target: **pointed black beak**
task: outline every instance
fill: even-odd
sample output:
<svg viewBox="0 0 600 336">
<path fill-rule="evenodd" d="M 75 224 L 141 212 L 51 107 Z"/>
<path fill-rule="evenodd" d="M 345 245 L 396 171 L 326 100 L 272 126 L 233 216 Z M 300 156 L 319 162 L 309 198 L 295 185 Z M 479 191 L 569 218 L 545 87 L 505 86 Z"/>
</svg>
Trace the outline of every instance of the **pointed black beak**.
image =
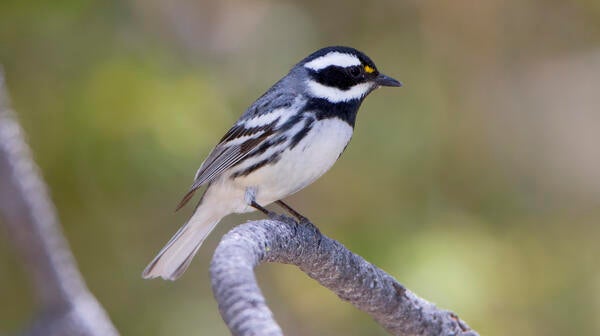
<svg viewBox="0 0 600 336">
<path fill-rule="evenodd" d="M 395 79 L 390 77 L 383 74 L 379 74 L 375 79 L 375 83 L 380 86 L 397 87 L 401 87 L 402 83 Z"/>
</svg>

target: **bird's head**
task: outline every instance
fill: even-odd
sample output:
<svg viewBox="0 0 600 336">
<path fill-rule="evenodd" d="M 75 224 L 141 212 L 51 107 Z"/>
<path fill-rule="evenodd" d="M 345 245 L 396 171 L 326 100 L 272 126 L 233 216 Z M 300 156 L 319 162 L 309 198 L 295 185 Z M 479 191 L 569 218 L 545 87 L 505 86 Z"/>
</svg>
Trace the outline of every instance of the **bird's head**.
<svg viewBox="0 0 600 336">
<path fill-rule="evenodd" d="M 373 90 L 381 86 L 399 87 L 403 85 L 400 82 L 379 72 L 373 61 L 363 53 L 353 48 L 336 46 L 320 49 L 307 57 L 296 65 L 295 69 L 302 74 L 303 80 L 307 94 L 315 98 L 325 99 L 333 103 L 364 99 Z"/>
</svg>

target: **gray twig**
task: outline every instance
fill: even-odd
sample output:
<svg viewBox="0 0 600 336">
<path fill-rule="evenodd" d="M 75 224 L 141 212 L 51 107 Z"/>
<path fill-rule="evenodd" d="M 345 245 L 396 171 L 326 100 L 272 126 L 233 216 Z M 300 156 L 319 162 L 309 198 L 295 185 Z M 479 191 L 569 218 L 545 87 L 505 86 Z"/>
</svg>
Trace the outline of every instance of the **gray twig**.
<svg viewBox="0 0 600 336">
<path fill-rule="evenodd" d="M 40 315 L 25 334 L 51 336 L 55 335 L 112 336 L 118 334 L 102 307 L 88 289 L 77 268 L 76 263 L 62 234 L 56 211 L 50 199 L 47 189 L 33 160 L 31 152 L 24 139 L 24 133 L 18 122 L 14 112 L 10 109 L 3 74 L 0 67 L 0 215 L 11 240 L 32 280 L 33 287 L 40 311 Z"/>
<path fill-rule="evenodd" d="M 210 268 L 213 291 L 224 320 L 234 336 L 269 336 L 284 335 L 275 321 L 256 282 L 253 268 L 264 262 L 277 262 L 296 265 L 304 272 L 344 300 L 370 315 L 392 335 L 447 335 L 478 336 L 477 332 L 469 328 L 456 314 L 438 308 L 433 304 L 419 297 L 404 287 L 388 274 L 349 250 L 340 243 L 321 234 L 312 223 L 297 224 L 285 216 L 277 220 L 264 220 L 249 222 L 236 227 L 223 237 L 214 254 Z"/>
</svg>

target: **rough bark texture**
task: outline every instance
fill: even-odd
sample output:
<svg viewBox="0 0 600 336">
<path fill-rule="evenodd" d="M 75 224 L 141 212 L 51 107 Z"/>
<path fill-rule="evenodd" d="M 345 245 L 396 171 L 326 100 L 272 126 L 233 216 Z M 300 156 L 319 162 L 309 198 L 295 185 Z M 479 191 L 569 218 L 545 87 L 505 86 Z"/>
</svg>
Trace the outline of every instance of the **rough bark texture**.
<svg viewBox="0 0 600 336">
<path fill-rule="evenodd" d="M 10 109 L 2 72 L 0 68 L 0 221 L 6 228 L 10 239 L 31 279 L 40 312 L 39 316 L 25 334 L 51 336 L 55 335 L 110 336 L 118 334 L 105 312 L 93 295 L 89 292 L 78 270 L 67 243 L 62 234 L 56 212 L 24 138 L 23 131 L 18 123 L 14 112 Z"/>
<path fill-rule="evenodd" d="M 222 316 L 234 336 L 270 336 L 283 335 L 264 299 L 255 279 L 253 268 L 264 262 L 277 262 L 296 265 L 304 272 L 324 286 L 336 293 L 339 297 L 371 315 L 377 322 L 393 335 L 449 335 L 478 336 L 454 313 L 440 309 L 406 289 L 388 274 L 347 249 L 342 244 L 323 235 L 310 223 L 297 224 L 288 218 L 282 217 L 275 220 L 264 220 L 251 222 L 238 226 L 224 236 L 216 250 L 210 266 L 212 286 Z"/>
</svg>

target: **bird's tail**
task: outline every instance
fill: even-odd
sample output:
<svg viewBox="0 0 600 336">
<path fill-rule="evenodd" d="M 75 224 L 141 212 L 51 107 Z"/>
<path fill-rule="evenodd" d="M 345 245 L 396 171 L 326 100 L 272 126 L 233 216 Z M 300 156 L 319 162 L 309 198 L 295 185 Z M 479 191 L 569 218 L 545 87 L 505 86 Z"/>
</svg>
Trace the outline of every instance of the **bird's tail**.
<svg viewBox="0 0 600 336">
<path fill-rule="evenodd" d="M 193 215 L 184 226 L 180 228 L 177 232 L 149 264 L 142 273 L 142 277 L 146 279 L 160 277 L 166 280 L 176 280 L 183 274 L 190 264 L 192 259 L 207 236 L 220 221 L 221 217 L 216 218 L 210 215 L 210 211 L 198 207 Z"/>
</svg>

